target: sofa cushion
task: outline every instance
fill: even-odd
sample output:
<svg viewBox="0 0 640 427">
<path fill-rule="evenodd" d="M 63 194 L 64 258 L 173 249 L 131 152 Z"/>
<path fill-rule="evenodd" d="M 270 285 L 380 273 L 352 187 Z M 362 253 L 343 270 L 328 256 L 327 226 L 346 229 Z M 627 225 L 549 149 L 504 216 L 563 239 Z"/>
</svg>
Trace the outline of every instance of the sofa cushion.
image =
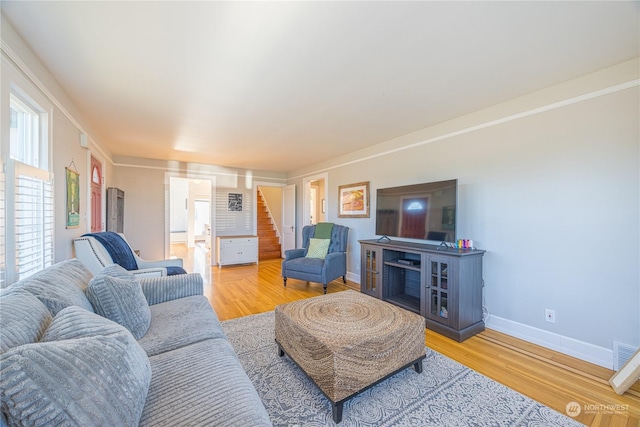
<svg viewBox="0 0 640 427">
<path fill-rule="evenodd" d="M 3 411 L 7 417 L 10 425 L 137 425 L 145 403 L 151 377 L 150 363 L 146 355 L 129 332 L 120 325 L 77 307 L 70 307 L 59 312 L 49 327 L 53 332 L 44 336 L 43 341 L 14 348 L 0 356 L 0 395 Z M 77 333 L 79 327 L 84 333 Z"/>
<path fill-rule="evenodd" d="M 226 337 L 221 326 L 216 314 L 211 307 L 206 297 L 202 296 L 190 296 L 150 306 L 151 316 L 151 325 L 146 334 L 138 342 L 149 356 L 158 354 L 211 338 Z"/>
<path fill-rule="evenodd" d="M 52 319 L 52 315 L 44 304 L 29 292 L 17 289 L 18 290 L 6 292 L 0 295 L 0 353 L 3 353 L 14 347 L 26 344 L 37 342 L 42 336 Z"/>
<path fill-rule="evenodd" d="M 140 422 L 140 426 L 175 426 L 179 425 L 256 427 L 261 426 L 271 426 L 271 422 L 260 398 L 237 358 L 230 344 L 225 339 L 219 338 L 204 341 L 150 357 L 153 374 L 146 402 Z"/>
<path fill-rule="evenodd" d="M 287 271 L 291 271 L 314 274 L 315 275 L 320 275 L 322 272 L 322 268 L 325 260 L 318 258 L 302 257 L 293 259 L 287 262 L 286 267 Z"/>
<path fill-rule="evenodd" d="M 96 313 L 118 323 L 128 329 L 137 340 L 143 337 L 149 328 L 151 317 L 150 309 L 139 282 L 136 278 L 124 279 L 103 274 L 98 274 L 89 283 L 86 294 Z"/>
<path fill-rule="evenodd" d="M 23 289 L 29 292 L 40 300 L 49 310 L 54 317 L 61 310 L 67 307 L 75 305 L 83 308 L 93 313 L 93 309 L 84 292 L 93 276 L 80 261 L 73 259 L 58 263 L 10 286 L 10 288 Z"/>
<path fill-rule="evenodd" d="M 330 239 L 324 239 L 310 238 L 309 247 L 307 252 L 306 257 L 311 258 L 315 258 L 324 259 L 328 252 L 328 248 L 330 243 Z"/>
<path fill-rule="evenodd" d="M 203 287 L 203 281 L 202 276 L 198 273 L 187 273 L 189 274 L 158 277 L 144 277 L 139 279 L 144 293 L 149 305 L 153 305 L 185 297 L 204 294 Z"/>
</svg>

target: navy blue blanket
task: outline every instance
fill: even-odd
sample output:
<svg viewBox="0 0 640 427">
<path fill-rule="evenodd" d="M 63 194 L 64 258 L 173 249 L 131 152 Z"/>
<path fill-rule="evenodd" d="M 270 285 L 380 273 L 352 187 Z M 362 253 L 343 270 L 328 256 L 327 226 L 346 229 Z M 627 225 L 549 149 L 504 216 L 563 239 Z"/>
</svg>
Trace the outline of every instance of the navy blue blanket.
<svg viewBox="0 0 640 427">
<path fill-rule="evenodd" d="M 113 262 L 128 270 L 137 270 L 138 267 L 130 247 L 118 233 L 106 231 L 108 232 L 89 233 L 82 236 L 89 236 L 93 237 L 103 245 L 111 257 Z"/>
<path fill-rule="evenodd" d="M 114 232 L 100 232 L 96 233 L 89 233 L 82 236 L 92 236 L 103 245 L 111 257 L 113 262 L 128 270 L 138 270 L 138 266 L 136 262 L 135 258 L 131 249 L 124 239 L 118 234 Z M 170 266 L 165 268 L 167 269 L 167 275 L 173 275 L 184 274 L 188 273 L 182 268 L 177 266 Z"/>
<path fill-rule="evenodd" d="M 165 268 L 167 269 L 167 275 L 169 276 L 181 274 L 187 274 L 186 269 L 185 271 L 182 267 L 176 266 L 169 266 Z"/>
</svg>

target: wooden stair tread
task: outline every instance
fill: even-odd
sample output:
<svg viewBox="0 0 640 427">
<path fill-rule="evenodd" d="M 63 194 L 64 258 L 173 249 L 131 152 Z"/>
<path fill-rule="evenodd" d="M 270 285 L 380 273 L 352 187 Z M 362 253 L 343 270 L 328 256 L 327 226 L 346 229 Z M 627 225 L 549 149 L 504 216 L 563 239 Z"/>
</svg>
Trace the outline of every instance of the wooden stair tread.
<svg viewBox="0 0 640 427">
<path fill-rule="evenodd" d="M 263 200 L 262 195 L 258 189 L 257 222 L 257 234 L 259 238 L 259 260 L 265 260 L 281 258 L 281 247 L 280 240 L 277 235 L 272 219 L 270 218 L 269 211 Z"/>
</svg>

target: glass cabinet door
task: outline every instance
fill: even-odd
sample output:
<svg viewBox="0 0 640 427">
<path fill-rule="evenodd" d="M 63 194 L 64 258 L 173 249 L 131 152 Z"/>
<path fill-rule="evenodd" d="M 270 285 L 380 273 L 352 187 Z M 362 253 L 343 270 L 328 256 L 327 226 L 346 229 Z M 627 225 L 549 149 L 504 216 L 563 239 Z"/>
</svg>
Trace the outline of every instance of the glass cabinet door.
<svg viewBox="0 0 640 427">
<path fill-rule="evenodd" d="M 363 246 L 362 249 L 364 253 L 362 260 L 363 264 L 362 267 L 361 292 L 365 293 L 372 296 L 378 297 L 380 296 L 379 287 L 379 274 L 382 260 L 380 256 L 381 251 L 379 249 L 365 246 Z"/>
<path fill-rule="evenodd" d="M 449 315 L 449 262 L 432 258 L 429 263 L 429 306 L 428 313 L 429 317 L 442 323 L 448 323 Z"/>
</svg>

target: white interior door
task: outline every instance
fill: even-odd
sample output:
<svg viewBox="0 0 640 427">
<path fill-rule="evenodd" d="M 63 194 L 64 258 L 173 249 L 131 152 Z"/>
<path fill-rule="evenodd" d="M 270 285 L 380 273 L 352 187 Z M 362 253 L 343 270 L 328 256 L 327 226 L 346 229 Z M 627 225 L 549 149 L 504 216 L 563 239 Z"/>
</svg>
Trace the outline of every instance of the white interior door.
<svg viewBox="0 0 640 427">
<path fill-rule="evenodd" d="M 294 184 L 283 187 L 283 209 L 282 216 L 283 220 L 282 229 L 282 255 L 284 258 L 284 252 L 289 249 L 294 249 L 296 244 L 295 233 L 296 233 L 295 226 L 295 206 L 296 198 L 295 193 L 296 189 Z"/>
</svg>

